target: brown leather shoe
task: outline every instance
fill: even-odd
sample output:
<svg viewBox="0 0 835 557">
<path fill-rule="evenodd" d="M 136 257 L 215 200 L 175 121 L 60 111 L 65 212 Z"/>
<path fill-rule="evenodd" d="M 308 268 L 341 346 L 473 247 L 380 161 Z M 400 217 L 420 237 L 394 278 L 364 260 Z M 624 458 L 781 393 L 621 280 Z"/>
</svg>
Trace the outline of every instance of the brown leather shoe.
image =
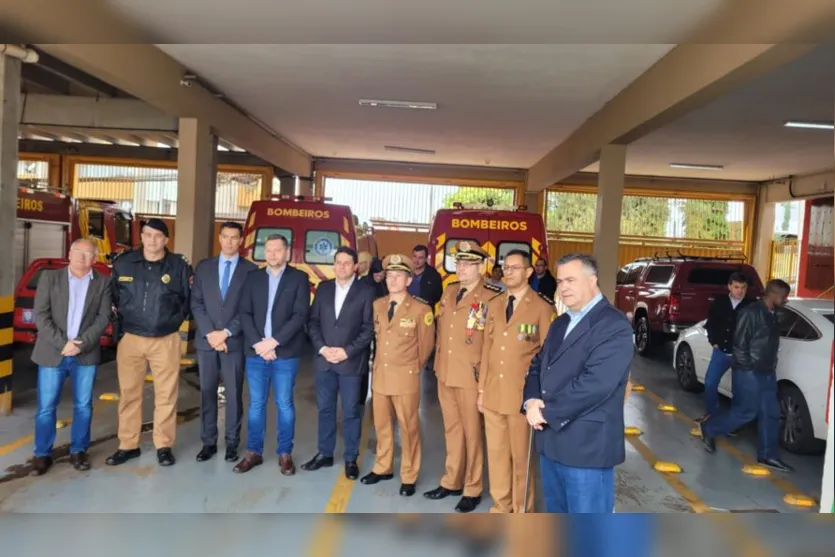
<svg viewBox="0 0 835 557">
<path fill-rule="evenodd" d="M 291 456 L 289 455 L 280 455 L 279 460 L 279 465 L 281 470 L 281 474 L 286 476 L 290 476 L 295 475 L 296 469 Z"/>
<path fill-rule="evenodd" d="M 263 464 L 263 457 L 257 453 L 247 452 L 243 458 L 233 469 L 234 472 L 239 473 L 244 473 L 249 471 L 256 466 Z"/>
<path fill-rule="evenodd" d="M 76 471 L 86 471 L 90 470 L 90 464 L 88 456 L 86 452 L 80 452 L 78 453 L 74 453 L 70 455 L 70 463 Z"/>
<path fill-rule="evenodd" d="M 33 457 L 32 461 L 32 470 L 30 473 L 31 476 L 40 476 L 46 473 L 51 467 L 53 463 L 53 459 L 50 457 Z"/>
</svg>

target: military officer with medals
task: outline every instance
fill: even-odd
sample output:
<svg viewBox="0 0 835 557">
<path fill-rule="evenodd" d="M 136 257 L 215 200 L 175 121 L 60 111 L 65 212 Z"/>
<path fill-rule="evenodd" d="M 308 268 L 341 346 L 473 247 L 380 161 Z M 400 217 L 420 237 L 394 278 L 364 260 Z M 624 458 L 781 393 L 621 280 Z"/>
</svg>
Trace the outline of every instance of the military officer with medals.
<svg viewBox="0 0 835 557">
<path fill-rule="evenodd" d="M 503 294 L 492 299 L 488 304 L 478 389 L 478 408 L 484 414 L 490 490 L 494 505 L 489 512 L 506 513 L 533 512 L 533 473 L 530 478 L 526 507 L 524 503 L 530 437 L 527 419 L 520 411 L 527 372 L 531 362 L 544 343 L 551 323 L 557 316 L 553 303 L 530 288 L 528 280 L 533 271 L 529 253 L 519 250 L 512 250 L 504 257 L 503 268 L 507 289 Z"/>
<path fill-rule="evenodd" d="M 394 443 L 393 420 L 397 420 L 401 438 L 400 496 L 413 496 L 419 472 L 422 454 L 419 415 L 421 372 L 433 349 L 435 338 L 435 326 L 433 310 L 426 302 L 408 294 L 407 287 L 411 283 L 414 269 L 409 256 L 393 254 L 383 260 L 388 296 L 375 300 L 373 308 L 376 347 L 371 380 L 373 421 L 377 439 L 376 458 L 372 471 L 361 479 L 362 484 L 372 485 L 384 480 L 393 479 Z"/>
<path fill-rule="evenodd" d="M 485 262 L 490 255 L 476 243 L 460 241 L 455 252 L 457 282 L 451 283 L 446 289 L 440 301 L 438 317 L 438 335 L 434 369 L 438 380 L 438 395 L 444 423 L 446 452 L 445 472 L 438 487 L 423 494 L 429 499 L 440 500 L 452 495 L 462 497 L 455 508 L 457 512 L 467 513 L 473 511 L 481 501 L 483 485 L 483 429 L 477 402 L 484 332 L 488 313 L 488 302 L 500 294 L 502 290 L 485 282 Z"/>
</svg>

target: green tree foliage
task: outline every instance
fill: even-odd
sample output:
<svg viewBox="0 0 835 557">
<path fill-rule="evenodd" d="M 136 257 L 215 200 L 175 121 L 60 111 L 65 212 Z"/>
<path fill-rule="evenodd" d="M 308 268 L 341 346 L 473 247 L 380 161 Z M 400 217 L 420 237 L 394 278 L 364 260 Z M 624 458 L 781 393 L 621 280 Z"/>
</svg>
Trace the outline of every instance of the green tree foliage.
<svg viewBox="0 0 835 557">
<path fill-rule="evenodd" d="M 448 195 L 444 198 L 443 205 L 446 208 L 452 208 L 454 203 L 458 202 L 463 203 L 487 203 L 491 198 L 494 205 L 512 205 L 514 202 L 514 190 L 510 189 L 497 188 L 469 187 L 464 186 L 459 188 L 457 192 Z"/>
<path fill-rule="evenodd" d="M 548 229 L 563 232 L 577 232 L 590 233 L 594 231 L 597 199 L 595 194 L 561 192 L 549 194 L 546 216 Z M 646 236 L 665 236 L 670 212 L 668 200 L 664 198 L 625 196 L 623 201 L 620 232 L 625 235 Z"/>
<path fill-rule="evenodd" d="M 781 224 L 781 232 L 788 233 L 791 222 L 791 212 L 792 206 L 790 202 L 779 204 L 783 212 L 783 216 Z"/>
<path fill-rule="evenodd" d="M 684 203 L 682 209 L 686 237 L 693 239 L 716 240 L 728 240 L 731 232 L 727 217 L 728 201 L 715 201 L 691 199 Z"/>
</svg>

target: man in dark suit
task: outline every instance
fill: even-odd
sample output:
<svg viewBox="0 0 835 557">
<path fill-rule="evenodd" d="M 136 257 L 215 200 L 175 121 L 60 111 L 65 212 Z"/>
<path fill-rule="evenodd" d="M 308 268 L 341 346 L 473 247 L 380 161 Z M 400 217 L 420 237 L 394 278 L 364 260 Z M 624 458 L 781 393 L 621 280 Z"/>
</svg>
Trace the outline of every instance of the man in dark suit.
<svg viewBox="0 0 835 557">
<path fill-rule="evenodd" d="M 309 279 L 307 274 L 288 265 L 290 254 L 287 238 L 279 234 L 270 234 L 265 241 L 266 269 L 250 272 L 247 277 L 241 298 L 240 319 L 244 337 L 245 369 L 250 398 L 248 421 L 247 453 L 233 471 L 243 473 L 263 463 L 263 448 L 266 425 L 266 403 L 272 382 L 278 412 L 277 451 L 281 473 L 287 476 L 295 474 L 295 466 L 291 457 L 295 430 L 295 412 L 293 392 L 301 354 L 306 343 L 304 328 L 308 320 L 310 302 Z"/>
<path fill-rule="evenodd" d="M 351 248 L 342 246 L 335 252 L 334 267 L 336 279 L 323 282 L 319 285 L 311 310 L 309 335 L 317 355 L 315 361 L 315 379 L 318 413 L 318 452 L 310 461 L 303 464 L 301 469 L 309 471 L 332 466 L 337 430 L 337 394 L 342 397 L 345 476 L 354 481 L 359 475 L 357 460 L 361 433 L 362 407 L 360 403 L 363 375 L 368 373 L 368 350 L 374 334 L 373 315 L 374 292 L 371 287 L 355 276 L 358 263 L 357 252 Z"/>
<path fill-rule="evenodd" d="M 34 315 L 38 333 L 31 360 L 39 366 L 37 391 L 38 407 L 35 422 L 35 442 L 32 474 L 38 476 L 47 472 L 53 463 L 52 452 L 56 436 L 56 412 L 65 380 L 69 375 L 72 385 L 74 407 L 71 430 L 70 462 L 75 469 L 81 471 L 89 470 L 90 465 L 87 453 L 90 443 L 90 431 L 93 411 L 92 406 L 93 388 L 97 367 L 101 360 L 100 338 L 110 322 L 112 311 L 110 279 L 94 271 L 93 266 L 97 256 L 97 247 L 91 240 L 79 239 L 70 248 L 68 268 L 44 271 L 39 280 L 34 301 Z"/>
<path fill-rule="evenodd" d="M 547 511 L 557 513 L 611 513 L 614 509 L 614 467 L 625 460 L 624 418 L 623 411 L 625 394 L 634 348 L 631 328 L 624 314 L 611 305 L 599 290 L 596 259 L 586 254 L 569 254 L 559 260 L 557 270 L 558 295 L 569 310 L 551 324 L 544 346 L 532 363 L 525 383 L 523 408 L 529 423 L 536 431 L 536 441 Z"/>
<path fill-rule="evenodd" d="M 192 288 L 191 310 L 198 327 L 195 342 L 198 358 L 201 398 L 201 435 L 203 446 L 196 458 L 199 462 L 209 460 L 217 451 L 218 426 L 218 402 L 217 389 L 221 378 L 225 388 L 226 397 L 225 420 L 226 462 L 237 461 L 242 421 L 242 394 L 244 374 L 243 337 L 239 314 L 239 303 L 247 274 L 258 266 L 240 257 L 238 253 L 243 237 L 243 227 L 237 222 L 227 222 L 221 225 L 219 236 L 221 251 L 219 256 L 206 259 L 197 266 Z"/>
</svg>

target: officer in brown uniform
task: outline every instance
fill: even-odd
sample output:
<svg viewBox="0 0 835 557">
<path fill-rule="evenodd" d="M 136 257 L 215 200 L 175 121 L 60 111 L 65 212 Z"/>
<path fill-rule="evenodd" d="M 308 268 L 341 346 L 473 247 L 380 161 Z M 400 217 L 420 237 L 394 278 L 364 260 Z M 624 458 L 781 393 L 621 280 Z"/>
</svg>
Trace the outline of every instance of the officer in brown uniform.
<svg viewBox="0 0 835 557">
<path fill-rule="evenodd" d="M 376 347 L 371 381 L 373 418 L 377 441 L 376 460 L 372 472 L 360 479 L 363 484 L 370 485 L 393 478 L 394 442 L 393 419 L 398 421 L 402 449 L 400 474 L 401 482 L 400 495 L 413 496 L 422 457 L 419 417 L 421 370 L 426 363 L 434 346 L 435 328 L 433 311 L 426 302 L 408 294 L 407 289 L 412 279 L 413 264 L 409 256 L 394 254 L 385 258 L 383 262 L 389 295 L 376 300 L 373 306 Z"/>
<path fill-rule="evenodd" d="M 429 499 L 440 500 L 452 495 L 463 496 L 455 508 L 457 512 L 467 513 L 473 511 L 481 501 L 483 468 L 483 432 L 481 418 L 477 404 L 479 375 L 488 302 L 500 294 L 501 289 L 486 283 L 483 278 L 485 274 L 484 262 L 490 255 L 474 242 L 460 241 L 455 254 L 458 282 L 451 283 L 446 289 L 440 301 L 438 317 L 438 337 L 434 369 L 438 380 L 438 395 L 444 423 L 446 452 L 445 472 L 438 487 L 423 494 Z"/>
<path fill-rule="evenodd" d="M 523 509 L 530 435 L 527 420 L 520 412 L 525 380 L 529 365 L 544 343 L 551 323 L 556 317 L 555 307 L 551 301 L 541 296 L 529 287 L 528 280 L 533 271 L 529 255 L 525 251 L 513 250 L 506 255 L 503 265 L 507 291 L 489 302 L 479 383 L 478 408 L 484 413 L 490 489 L 494 505 L 490 512 L 508 513 L 533 512 L 533 477 L 529 483 L 527 507 Z"/>
</svg>

